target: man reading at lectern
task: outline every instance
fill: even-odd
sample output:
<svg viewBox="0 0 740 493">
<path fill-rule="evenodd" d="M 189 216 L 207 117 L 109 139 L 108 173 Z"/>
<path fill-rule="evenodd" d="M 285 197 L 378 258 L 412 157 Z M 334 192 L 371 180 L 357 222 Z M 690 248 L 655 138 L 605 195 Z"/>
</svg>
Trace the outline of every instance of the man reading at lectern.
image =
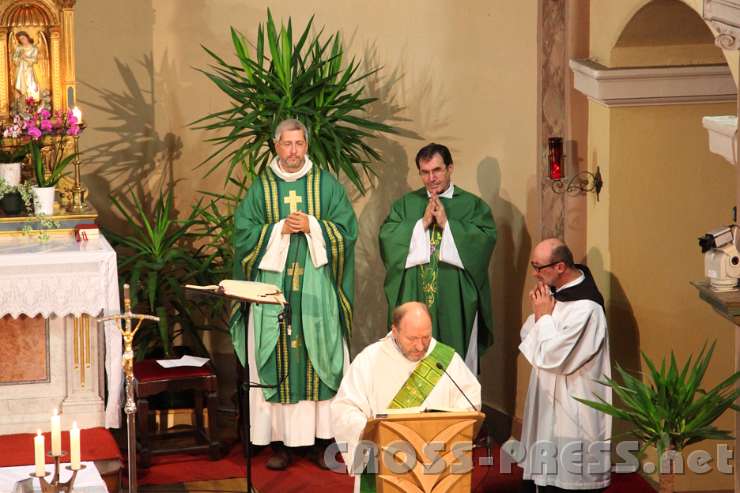
<svg viewBox="0 0 740 493">
<path fill-rule="evenodd" d="M 408 302 L 396 308 L 392 314 L 392 329 L 383 339 L 370 345 L 357 355 L 343 379 L 339 390 L 331 405 L 332 427 L 337 444 L 347 444 L 347 453 L 343 452 L 344 460 L 353 475 L 360 472 L 353 469 L 355 450 L 368 419 L 388 409 L 419 407 L 431 409 L 451 408 L 472 410 L 471 403 L 478 410 L 481 406 L 481 386 L 459 355 L 450 347 L 432 338 L 432 320 L 426 305 L 419 302 Z M 361 482 L 363 491 L 374 491 L 374 477 L 364 474 L 355 478 L 355 491 L 360 491 Z M 440 363 L 448 375 L 436 366 Z M 461 390 L 456 387 L 452 379 L 460 386 Z"/>
<path fill-rule="evenodd" d="M 229 324 L 235 349 L 242 364 L 249 364 L 251 379 L 272 387 L 251 389 L 249 395 L 253 444 L 260 445 L 273 444 L 273 454 L 266 465 L 272 469 L 283 470 L 292 462 L 289 447 L 313 446 L 319 438 L 315 459 L 323 466 L 323 449 L 332 437 L 329 403 L 336 393 L 349 360 L 346 342 L 351 330 L 354 275 L 354 245 L 357 234 L 356 217 L 344 189 L 333 176 L 315 166 L 307 155 L 309 134 L 299 120 L 289 119 L 278 124 L 274 134 L 276 156 L 255 179 L 235 213 L 235 279 L 274 284 L 282 289 L 291 309 L 291 325 L 283 328 L 277 321 L 282 308 L 276 305 L 252 305 L 246 322 L 237 311 Z M 245 355 L 244 322 L 248 324 L 249 355 Z"/>
</svg>

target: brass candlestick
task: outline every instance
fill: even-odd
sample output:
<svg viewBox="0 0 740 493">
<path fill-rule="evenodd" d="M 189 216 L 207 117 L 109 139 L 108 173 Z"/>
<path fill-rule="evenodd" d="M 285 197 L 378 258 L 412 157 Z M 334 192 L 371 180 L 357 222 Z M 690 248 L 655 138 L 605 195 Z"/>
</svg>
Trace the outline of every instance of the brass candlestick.
<svg viewBox="0 0 740 493">
<path fill-rule="evenodd" d="M 69 206 L 68 211 L 74 213 L 81 213 L 88 207 L 83 197 L 84 191 L 81 184 L 81 179 L 79 149 L 79 134 L 73 136 L 75 157 L 73 164 L 74 166 L 74 184 L 71 190 L 72 198 Z M 81 126 L 80 132 L 83 127 Z"/>
<path fill-rule="evenodd" d="M 72 471 L 72 476 L 65 482 L 60 482 L 60 459 L 67 453 L 63 451 L 59 454 L 52 454 L 50 451 L 47 455 L 54 458 L 54 473 L 51 482 L 50 482 L 45 479 L 50 473 L 44 473 L 44 475 L 36 475 L 35 471 L 29 475 L 38 479 L 42 493 L 72 493 L 75 479 L 78 471 L 85 468 L 85 465 L 80 465 L 80 467 L 76 469 L 72 469 L 70 465 L 65 468 Z"/>
<path fill-rule="evenodd" d="M 159 322 L 159 318 L 151 315 L 135 314 L 131 312 L 130 288 L 128 284 L 124 284 L 124 314 L 98 318 L 97 322 L 114 321 L 122 334 L 124 343 L 123 359 L 122 364 L 125 376 L 126 402 L 124 408 L 127 419 L 127 432 L 128 488 L 129 493 L 137 493 L 136 474 L 136 415 L 137 409 L 134 394 L 135 385 L 133 367 L 134 352 L 133 345 L 134 337 L 144 320 Z M 132 330 L 132 320 L 138 320 L 136 325 Z M 122 319 L 125 323 L 123 328 L 121 324 Z"/>
</svg>

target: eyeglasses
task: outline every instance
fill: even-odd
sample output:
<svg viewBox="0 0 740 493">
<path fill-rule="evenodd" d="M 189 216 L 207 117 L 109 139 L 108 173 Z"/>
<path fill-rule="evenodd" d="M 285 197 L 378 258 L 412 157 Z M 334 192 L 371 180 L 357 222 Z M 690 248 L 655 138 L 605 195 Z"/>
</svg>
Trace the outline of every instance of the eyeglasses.
<svg viewBox="0 0 740 493">
<path fill-rule="evenodd" d="M 558 260 L 545 265 L 538 265 L 533 262 L 529 262 L 534 270 L 538 273 L 542 270 L 546 268 L 551 267 L 561 262 L 562 262 L 562 260 Z"/>
</svg>

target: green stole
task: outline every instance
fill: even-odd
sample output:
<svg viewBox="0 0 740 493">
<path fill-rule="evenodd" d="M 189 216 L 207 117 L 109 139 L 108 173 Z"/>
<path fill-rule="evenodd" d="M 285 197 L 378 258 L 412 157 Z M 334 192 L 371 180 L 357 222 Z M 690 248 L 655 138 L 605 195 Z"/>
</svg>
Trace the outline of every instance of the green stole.
<svg viewBox="0 0 740 493">
<path fill-rule="evenodd" d="M 437 341 L 435 346 L 431 353 L 421 360 L 391 402 L 389 409 L 400 409 L 421 406 L 442 377 L 443 371 L 437 367 L 437 363 L 441 363 L 446 372 L 455 352 L 453 348 Z M 361 476 L 360 493 L 374 493 L 376 489 L 376 474 L 364 472 Z"/>
</svg>

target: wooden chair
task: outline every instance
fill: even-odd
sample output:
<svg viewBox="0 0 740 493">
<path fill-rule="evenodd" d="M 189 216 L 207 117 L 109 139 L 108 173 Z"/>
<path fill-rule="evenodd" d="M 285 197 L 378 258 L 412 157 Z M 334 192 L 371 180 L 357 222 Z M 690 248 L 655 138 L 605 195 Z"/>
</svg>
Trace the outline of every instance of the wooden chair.
<svg viewBox="0 0 740 493">
<path fill-rule="evenodd" d="M 149 467 L 152 454 L 162 454 L 180 452 L 208 451 L 210 460 L 217 460 L 221 455 L 220 445 L 216 438 L 217 377 L 210 362 L 202 367 L 187 367 L 163 368 L 153 359 L 134 363 L 134 372 L 137 382 L 137 422 L 140 463 L 142 467 Z M 160 433 L 151 432 L 149 414 L 149 397 L 164 392 L 176 392 L 192 390 L 194 394 L 194 405 L 195 423 L 192 430 Z M 196 445 L 167 448 L 152 448 L 152 438 L 170 437 L 183 434 L 195 434 Z M 204 401 L 208 412 L 208 430 L 205 429 L 203 415 Z"/>
</svg>

